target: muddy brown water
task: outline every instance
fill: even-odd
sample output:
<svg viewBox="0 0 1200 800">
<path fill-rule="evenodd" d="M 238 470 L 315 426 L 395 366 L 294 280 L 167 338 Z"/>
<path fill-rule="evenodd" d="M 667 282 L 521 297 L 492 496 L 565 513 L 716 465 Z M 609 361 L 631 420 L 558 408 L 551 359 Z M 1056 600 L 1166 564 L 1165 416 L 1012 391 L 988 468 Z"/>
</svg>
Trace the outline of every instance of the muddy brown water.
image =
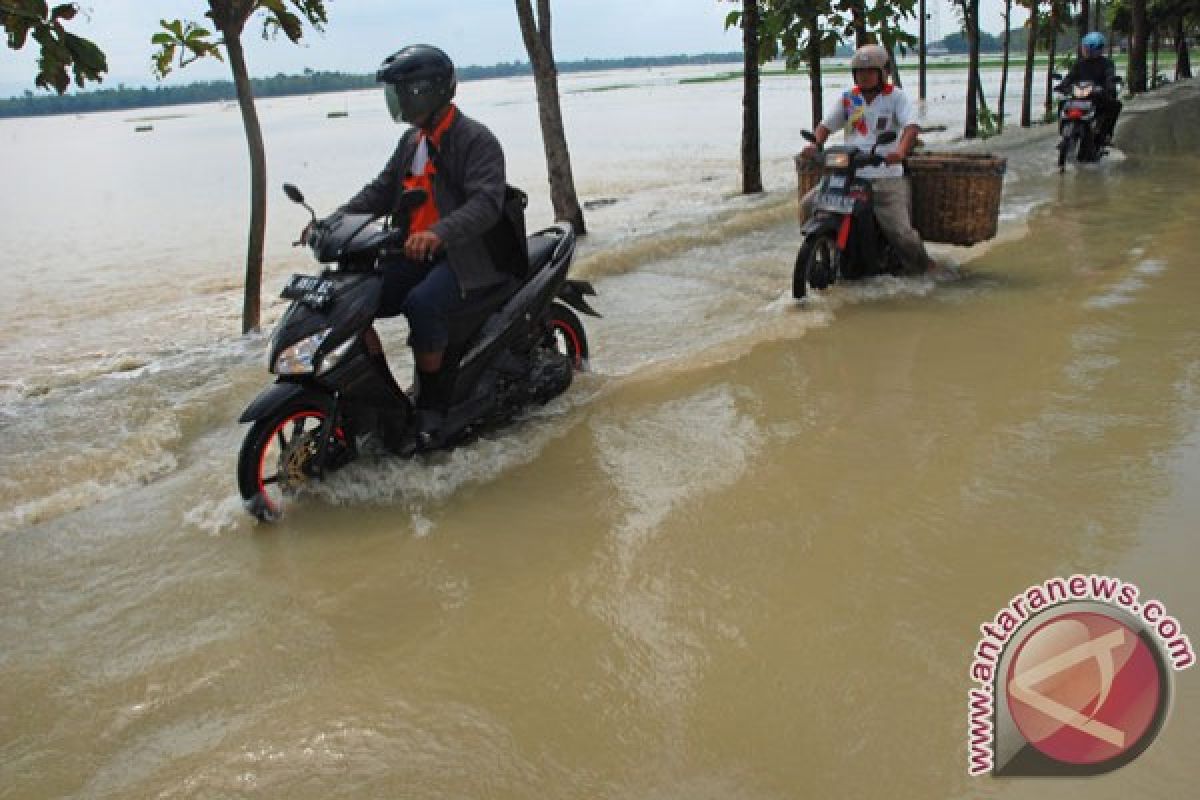
<svg viewBox="0 0 1200 800">
<path fill-rule="evenodd" d="M 963 267 L 956 280 L 882 280 L 837 288 L 801 308 L 785 297 L 796 237 L 789 192 L 727 209 L 705 224 L 677 224 L 615 252 L 583 251 L 580 267 L 600 288 L 592 368 L 566 396 L 506 432 L 417 468 L 372 457 L 340 474 L 273 529 L 245 520 L 233 495 L 232 463 L 241 432 L 231 420 L 263 382 L 261 339 L 164 352 L 94 377 L 14 388 L 0 424 L 11 446 L 0 488 L 9 507 L 0 552 L 0 797 L 575 797 L 579 798 L 1002 797 L 1187 797 L 1199 776 L 1200 690 L 1192 670 L 1176 675 L 1172 714 L 1155 744 L 1133 764 L 1102 778 L 1047 783 L 966 777 L 966 672 L 981 625 L 1023 588 L 1056 575 L 1094 572 L 1122 577 L 1159 599 L 1193 636 L 1200 628 L 1196 528 L 1200 502 L 1200 332 L 1196 320 L 1200 162 L 1187 153 L 1118 156 L 1099 167 L 1054 174 L 1051 139 L 1013 143 L 1003 237 L 978 251 L 937 250 Z"/>
</svg>

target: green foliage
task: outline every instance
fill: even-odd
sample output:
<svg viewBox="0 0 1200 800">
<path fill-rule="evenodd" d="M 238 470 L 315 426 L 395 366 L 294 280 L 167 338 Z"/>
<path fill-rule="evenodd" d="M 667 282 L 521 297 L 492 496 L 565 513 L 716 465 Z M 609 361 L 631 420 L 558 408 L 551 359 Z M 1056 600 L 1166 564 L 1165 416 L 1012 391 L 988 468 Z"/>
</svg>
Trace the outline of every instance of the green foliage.
<svg viewBox="0 0 1200 800">
<path fill-rule="evenodd" d="M 840 46 L 854 47 L 856 21 L 861 21 L 869 38 L 897 53 L 903 53 L 917 44 L 917 38 L 901 29 L 902 22 L 915 16 L 917 0 L 876 0 L 870 4 L 865 0 L 758 0 L 761 18 L 759 33 L 759 60 L 761 64 L 782 56 L 789 69 L 796 69 L 807 61 L 809 48 L 815 41 L 821 56 L 833 56 Z M 726 15 L 725 28 L 740 26 L 744 14 L 740 9 Z"/>
<path fill-rule="evenodd" d="M 1000 121 L 999 116 L 986 107 L 977 109 L 976 113 L 977 123 L 977 134 L 978 138 L 988 138 L 996 135 L 1000 133 Z"/>
<path fill-rule="evenodd" d="M 294 44 L 302 38 L 306 20 L 317 31 L 323 30 L 327 20 L 324 0 L 252 0 L 248 2 L 236 0 L 209 0 L 210 10 L 204 14 L 217 28 L 227 35 L 239 36 L 247 20 L 258 11 L 264 12 L 262 34 L 264 39 L 271 39 L 281 32 Z M 159 48 L 152 56 L 155 74 L 160 78 L 166 77 L 176 66 L 182 68 L 199 59 L 210 56 L 223 60 L 220 49 L 225 40 L 212 41 L 212 31 L 195 23 L 164 19 L 160 22 L 162 30 L 152 36 L 151 42 Z M 175 64 L 176 54 L 180 60 Z"/>
<path fill-rule="evenodd" d="M 60 94 L 64 93 L 70 84 L 72 75 L 77 86 L 82 88 L 87 81 L 100 82 L 108 68 L 105 54 L 91 41 L 67 31 L 63 24 L 75 19 L 79 9 L 76 3 L 63 3 L 50 8 L 44 0 L 0 0 L 0 24 L 5 30 L 8 48 L 15 50 L 23 49 L 30 37 L 39 45 L 38 72 L 34 81 L 39 88 L 52 88 Z"/>
<path fill-rule="evenodd" d="M 160 46 L 153 56 L 155 74 L 160 77 L 166 77 L 173 68 L 176 54 L 179 54 L 179 67 L 181 68 L 194 61 L 209 55 L 223 61 L 219 46 L 221 42 L 210 42 L 211 32 L 190 22 L 185 24 L 178 20 L 160 20 L 163 31 L 155 34 L 151 38 L 151 43 Z"/>
</svg>

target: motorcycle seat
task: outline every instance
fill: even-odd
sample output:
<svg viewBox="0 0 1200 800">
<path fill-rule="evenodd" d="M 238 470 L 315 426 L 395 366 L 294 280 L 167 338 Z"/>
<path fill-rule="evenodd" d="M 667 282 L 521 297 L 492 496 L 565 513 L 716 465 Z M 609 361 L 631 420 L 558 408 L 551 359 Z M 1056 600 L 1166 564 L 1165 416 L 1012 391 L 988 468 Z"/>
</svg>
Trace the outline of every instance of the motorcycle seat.
<svg viewBox="0 0 1200 800">
<path fill-rule="evenodd" d="M 487 319 L 490 315 L 503 305 L 517 290 L 520 282 L 510 276 L 505 282 L 473 292 L 469 295 L 465 304 L 449 314 L 447 320 L 451 343 L 462 343 L 471 337 Z"/>
</svg>

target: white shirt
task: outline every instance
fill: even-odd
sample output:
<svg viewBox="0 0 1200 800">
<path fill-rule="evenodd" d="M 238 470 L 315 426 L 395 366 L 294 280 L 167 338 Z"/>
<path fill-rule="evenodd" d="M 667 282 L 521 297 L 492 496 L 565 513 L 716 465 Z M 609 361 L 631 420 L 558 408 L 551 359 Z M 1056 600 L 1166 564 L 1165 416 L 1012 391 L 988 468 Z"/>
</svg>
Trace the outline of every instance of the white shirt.
<svg viewBox="0 0 1200 800">
<path fill-rule="evenodd" d="M 840 128 L 844 130 L 846 144 L 855 146 L 866 153 L 876 143 L 878 135 L 886 131 L 894 130 L 898 137 L 895 142 L 879 147 L 876 151 L 880 156 L 896 151 L 904 128 L 917 122 L 914 106 L 905 93 L 889 83 L 885 85 L 879 94 L 868 103 L 858 87 L 844 92 L 829 107 L 825 117 L 821 122 L 831 133 Z M 871 178 L 903 175 L 903 165 L 885 165 L 877 167 L 864 167 L 856 173 L 863 178 Z"/>
</svg>

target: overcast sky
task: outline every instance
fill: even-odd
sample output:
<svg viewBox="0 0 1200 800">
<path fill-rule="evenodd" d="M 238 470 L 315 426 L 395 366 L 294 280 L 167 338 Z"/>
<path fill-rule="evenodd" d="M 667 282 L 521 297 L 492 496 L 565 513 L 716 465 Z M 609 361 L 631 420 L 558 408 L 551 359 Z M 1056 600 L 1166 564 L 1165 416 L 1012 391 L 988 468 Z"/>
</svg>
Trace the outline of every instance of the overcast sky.
<svg viewBox="0 0 1200 800">
<path fill-rule="evenodd" d="M 372 72 L 383 57 L 407 43 L 424 42 L 440 45 L 461 65 L 485 65 L 526 59 L 512 0 L 327 0 L 329 23 L 323 35 L 308 30 L 300 47 L 286 41 L 263 42 L 257 26 L 244 37 L 250 74 L 257 76 L 300 72 L 305 68 L 356 73 Z M 734 51 L 741 47 L 739 30 L 724 31 L 724 15 L 741 4 L 727 0 L 552 0 L 552 31 L 557 60 Z M 70 29 L 96 42 L 107 53 L 110 71 L 103 85 L 153 85 L 149 40 L 162 17 L 179 17 L 203 22 L 204 0 L 79 0 L 84 12 Z M 20 54 L 0 48 L 0 94 L 7 96 L 32 88 L 37 46 L 28 45 Z M 931 40 L 953 32 L 959 24 L 948 0 L 927 0 L 931 15 Z M 201 61 L 169 79 L 170 83 L 229 78 L 227 65 Z M 981 0 L 984 31 L 1001 32 L 1003 0 Z M 1014 24 L 1025 18 L 1014 7 Z"/>
</svg>

